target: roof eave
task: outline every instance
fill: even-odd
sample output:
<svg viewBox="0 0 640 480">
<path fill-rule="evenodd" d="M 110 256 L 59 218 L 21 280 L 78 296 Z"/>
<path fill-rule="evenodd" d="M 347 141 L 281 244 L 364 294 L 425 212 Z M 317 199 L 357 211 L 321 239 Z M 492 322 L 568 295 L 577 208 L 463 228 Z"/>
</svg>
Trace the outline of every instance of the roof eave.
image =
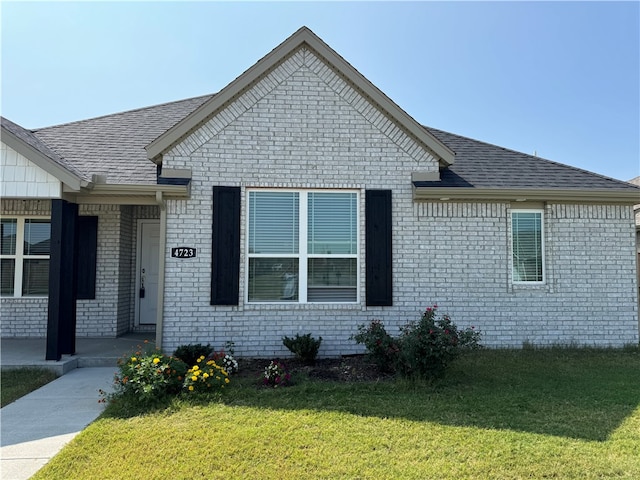
<svg viewBox="0 0 640 480">
<path fill-rule="evenodd" d="M 238 77 L 208 101 L 145 147 L 149 158 L 157 164 L 161 163 L 161 154 L 172 145 L 247 88 L 290 54 L 305 44 L 324 58 L 351 81 L 370 98 L 440 158 L 440 162 L 446 166 L 454 163 L 455 153 L 424 128 L 362 75 L 309 29 L 304 26 Z"/>
<path fill-rule="evenodd" d="M 152 205 L 158 203 L 158 195 L 164 200 L 184 200 L 190 198 L 190 184 L 184 185 L 137 184 L 93 184 L 90 189 L 84 189 L 80 192 L 67 194 L 67 198 L 79 204 L 119 204 Z"/>
<path fill-rule="evenodd" d="M 67 187 L 74 191 L 78 191 L 83 187 L 85 187 L 90 183 L 60 165 L 52 159 L 24 141 L 7 129 L 2 128 L 2 141 L 14 150 L 32 162 L 40 168 L 56 178 Z"/>
<path fill-rule="evenodd" d="M 514 201 L 518 202 L 527 201 L 553 201 L 566 202 L 634 205 L 640 203 L 640 191 L 636 192 L 626 190 L 604 189 L 543 189 L 521 188 L 480 188 L 458 187 L 424 187 L 413 185 L 413 197 L 414 201 L 429 200 L 439 200 L 444 201 L 453 200 Z"/>
</svg>

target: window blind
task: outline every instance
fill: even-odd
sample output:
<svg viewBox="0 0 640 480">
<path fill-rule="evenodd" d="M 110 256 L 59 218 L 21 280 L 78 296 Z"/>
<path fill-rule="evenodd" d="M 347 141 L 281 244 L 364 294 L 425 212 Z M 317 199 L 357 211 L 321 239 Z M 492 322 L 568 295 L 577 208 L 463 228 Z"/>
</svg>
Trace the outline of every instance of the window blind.
<svg viewBox="0 0 640 480">
<path fill-rule="evenodd" d="M 299 194 L 295 192 L 250 192 L 249 197 L 249 253 L 256 254 L 297 254 L 299 247 Z"/>
<path fill-rule="evenodd" d="M 542 227 L 542 213 L 538 212 L 512 212 L 512 243 L 513 265 L 513 279 L 517 282 L 543 282 L 543 276 Z"/>
</svg>

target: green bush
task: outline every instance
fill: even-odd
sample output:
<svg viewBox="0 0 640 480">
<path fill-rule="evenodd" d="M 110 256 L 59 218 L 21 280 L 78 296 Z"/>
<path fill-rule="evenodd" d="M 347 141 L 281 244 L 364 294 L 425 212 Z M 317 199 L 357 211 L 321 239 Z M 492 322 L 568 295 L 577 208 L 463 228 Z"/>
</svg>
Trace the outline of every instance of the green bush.
<svg viewBox="0 0 640 480">
<path fill-rule="evenodd" d="M 380 368 L 388 370 L 396 371 L 405 376 L 416 376 L 424 378 L 433 378 L 442 376 L 450 363 L 466 349 L 479 348 L 480 334 L 473 327 L 461 330 L 452 321 L 448 315 L 437 315 L 437 304 L 426 309 L 418 322 L 411 322 L 401 328 L 401 335 L 397 338 L 391 337 L 385 330 L 381 322 L 377 320 L 372 321 L 368 327 L 363 325 L 359 326 L 358 333 L 353 337 L 357 343 L 365 345 L 370 356 Z"/>
<path fill-rule="evenodd" d="M 205 345 L 201 344 L 189 344 L 185 345 L 182 345 L 177 348 L 174 353 L 174 356 L 180 359 L 184 362 L 189 366 L 194 366 L 198 360 L 202 356 L 207 357 L 215 350 L 209 344 Z"/>
<path fill-rule="evenodd" d="M 301 336 L 298 334 L 293 338 L 285 336 L 282 340 L 285 347 L 287 347 L 298 359 L 302 360 L 305 364 L 312 365 L 314 364 L 322 341 L 322 336 L 317 339 L 313 338 L 310 333 Z"/>
</svg>

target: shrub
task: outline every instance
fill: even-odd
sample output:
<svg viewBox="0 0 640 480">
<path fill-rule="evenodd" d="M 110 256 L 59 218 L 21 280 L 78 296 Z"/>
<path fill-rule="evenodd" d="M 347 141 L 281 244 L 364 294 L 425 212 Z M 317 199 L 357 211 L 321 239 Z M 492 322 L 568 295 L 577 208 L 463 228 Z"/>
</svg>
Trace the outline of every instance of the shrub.
<svg viewBox="0 0 640 480">
<path fill-rule="evenodd" d="M 291 376 L 284 364 L 275 360 L 270 362 L 270 363 L 265 369 L 263 380 L 263 385 L 276 388 L 282 386 L 287 386 L 290 382 Z"/>
<path fill-rule="evenodd" d="M 429 378 L 442 376 L 448 365 L 466 348 L 474 348 L 478 346 L 479 334 L 473 329 L 459 330 L 448 315 L 437 315 L 437 305 L 426 309 L 421 318 L 418 322 L 411 322 L 402 328 L 399 343 L 400 350 L 397 367 L 400 372 L 406 376 L 416 375 L 425 378 Z"/>
<path fill-rule="evenodd" d="M 174 353 L 174 356 L 180 359 L 188 365 L 191 366 L 195 365 L 201 356 L 207 357 L 212 353 L 214 349 L 209 344 L 205 345 L 201 344 L 190 344 L 186 345 L 182 345 L 177 348 Z"/>
<path fill-rule="evenodd" d="M 187 392 L 194 393 L 209 393 L 221 390 L 230 382 L 226 371 L 212 359 L 207 360 L 203 355 L 196 360 L 195 364 L 187 372 L 184 382 L 184 388 Z"/>
<path fill-rule="evenodd" d="M 442 376 L 450 363 L 466 349 L 479 348 L 480 334 L 473 328 L 461 330 L 454 324 L 449 315 L 437 315 L 437 305 L 426 309 L 418 322 L 411 322 L 401 328 L 401 334 L 398 338 L 394 338 L 387 334 L 381 322 L 377 320 L 371 322 L 367 328 L 363 325 L 359 326 L 358 334 L 353 337 L 357 342 L 365 345 L 369 354 L 379 367 L 396 371 L 406 376 L 417 376 L 425 378 L 432 378 Z"/>
<path fill-rule="evenodd" d="M 370 359 L 375 363 L 380 370 L 389 372 L 394 370 L 397 360 L 399 349 L 397 341 L 387 333 L 381 321 L 379 320 L 374 320 L 367 326 L 361 324 L 358 328 L 358 333 L 351 337 L 359 344 L 363 344 L 366 348 Z"/>
<path fill-rule="evenodd" d="M 119 372 L 115 377 L 115 394 L 124 396 L 136 403 L 150 405 L 162 401 L 166 396 L 181 392 L 185 374 L 188 368 L 186 364 L 178 358 L 166 356 L 158 350 L 147 353 L 137 352 L 118 361 Z"/>
<path fill-rule="evenodd" d="M 322 336 L 317 339 L 313 338 L 310 333 L 301 336 L 298 334 L 293 338 L 285 336 L 282 340 L 285 347 L 287 347 L 298 359 L 302 360 L 305 364 L 312 365 L 314 364 L 322 341 Z"/>
</svg>

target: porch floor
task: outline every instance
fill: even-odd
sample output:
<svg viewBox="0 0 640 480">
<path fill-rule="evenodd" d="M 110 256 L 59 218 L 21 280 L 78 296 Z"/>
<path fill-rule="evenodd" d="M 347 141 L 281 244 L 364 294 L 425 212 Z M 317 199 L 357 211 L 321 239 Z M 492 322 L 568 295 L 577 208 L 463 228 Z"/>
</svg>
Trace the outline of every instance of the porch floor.
<svg viewBox="0 0 640 480">
<path fill-rule="evenodd" d="M 45 361 L 46 347 L 46 338 L 1 338 L 0 363 L 2 368 L 36 367 L 49 369 L 55 371 L 58 375 L 62 375 L 76 368 L 89 367 L 116 367 L 118 359 L 124 355 L 135 351 L 147 341 L 146 346 L 152 348 L 155 344 L 155 333 L 131 333 L 115 338 L 76 338 L 76 355 L 63 355 L 60 361 Z"/>
</svg>

